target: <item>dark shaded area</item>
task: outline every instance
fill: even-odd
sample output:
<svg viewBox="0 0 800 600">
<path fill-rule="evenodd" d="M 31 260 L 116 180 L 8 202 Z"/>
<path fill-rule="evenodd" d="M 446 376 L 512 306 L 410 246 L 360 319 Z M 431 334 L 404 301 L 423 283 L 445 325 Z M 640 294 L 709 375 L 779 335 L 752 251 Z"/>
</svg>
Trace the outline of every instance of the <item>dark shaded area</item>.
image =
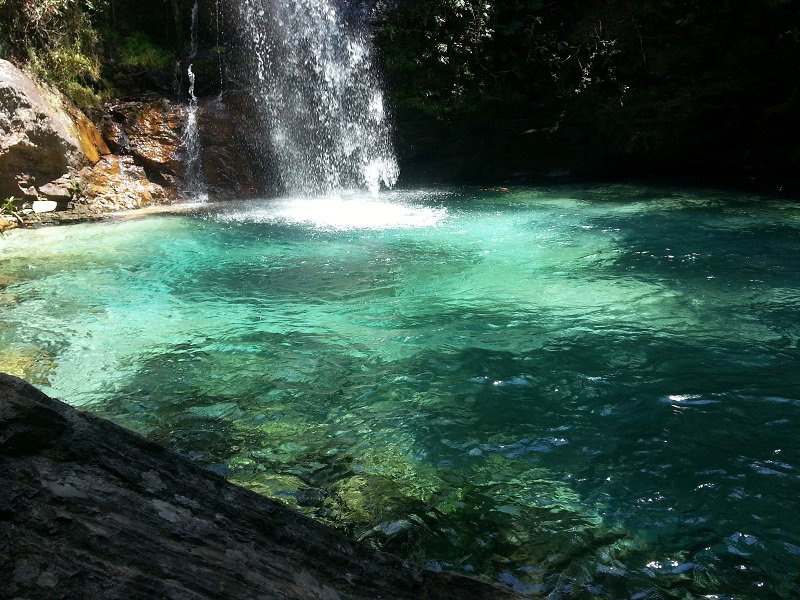
<svg viewBox="0 0 800 600">
<path fill-rule="evenodd" d="M 800 190 L 800 145 L 795 134 L 800 125 L 800 4 L 788 0 L 656 1 L 604 0 L 581 2 L 450 0 L 340 0 L 337 5 L 349 21 L 372 25 L 396 128 L 396 140 L 404 184 L 457 183 L 537 183 L 575 179 L 668 178 L 715 184 L 742 185 L 781 193 Z M 109 98 L 138 98 L 149 92 L 184 101 L 188 90 L 187 67 L 192 64 L 199 96 L 232 95 L 245 115 L 252 84 L 242 74 L 251 56 L 248 40 L 237 39 L 235 21 L 239 6 L 229 0 L 199 0 L 196 55 L 190 56 L 192 0 L 109 1 L 95 5 L 79 1 L 62 17 L 34 27 L 26 16 L 27 0 L 10 0 L 0 7 L 0 53 L 23 63 L 38 52 L 41 66 L 82 108 Z M 240 145 L 259 145 L 259 140 L 245 132 L 264 128 L 237 126 Z M 259 186 L 269 188 L 272 180 L 267 172 Z M 85 65 L 96 59 L 102 64 L 96 69 Z"/>
<path fill-rule="evenodd" d="M 452 574 L 427 572 L 354 542 L 270 500 L 237 487 L 151 442 L 98 418 L 83 414 L 41 393 L 20 379 L 0 374 L 0 463 L 5 480 L 0 496 L 0 589 L 10 597 L 51 598 L 256 598 L 517 598 L 513 592 Z"/>
<path fill-rule="evenodd" d="M 404 180 L 409 183 L 437 181 L 518 182 L 573 178 L 674 177 L 763 185 L 774 190 L 797 184 L 800 150 L 795 134 L 800 113 L 800 89 L 793 74 L 800 68 L 800 4 L 782 1 L 668 2 L 631 2 L 624 0 L 558 3 L 535 0 L 490 3 L 467 1 L 460 11 L 453 2 L 407 2 L 381 22 L 378 38 L 394 107 Z"/>
</svg>

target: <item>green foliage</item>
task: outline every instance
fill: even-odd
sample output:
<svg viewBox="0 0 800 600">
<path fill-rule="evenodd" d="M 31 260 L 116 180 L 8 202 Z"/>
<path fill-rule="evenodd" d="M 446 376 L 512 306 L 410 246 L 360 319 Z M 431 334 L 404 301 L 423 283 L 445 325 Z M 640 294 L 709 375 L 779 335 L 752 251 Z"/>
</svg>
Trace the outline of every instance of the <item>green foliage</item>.
<svg viewBox="0 0 800 600">
<path fill-rule="evenodd" d="M 566 8 L 537 0 L 506 0 L 502 2 L 490 2 L 486 0 L 413 0 L 390 16 L 382 26 L 378 42 L 384 53 L 387 72 L 401 87 L 397 101 L 401 106 L 437 116 L 478 111 L 488 106 L 512 106 L 532 97 L 545 94 L 563 97 L 580 93 L 591 86 L 614 79 L 616 41 L 600 22 L 574 36 L 566 26 Z"/>
<path fill-rule="evenodd" d="M 72 199 L 79 198 L 83 193 L 84 189 L 84 185 L 82 180 L 76 177 L 71 179 L 66 187 Z"/>
<path fill-rule="evenodd" d="M 694 87 L 715 78 L 730 87 L 746 71 L 756 78 L 775 70 L 769 88 L 786 79 L 789 63 L 796 64 L 800 42 L 800 4 L 791 0 L 762 0 L 746 3 L 729 0 L 706 2 L 699 0 L 630 2 L 615 0 L 591 3 L 557 3 L 536 0 L 407 0 L 381 23 L 378 39 L 396 107 L 439 117 L 480 112 L 493 109 L 529 111 L 532 104 L 567 105 L 578 103 L 621 107 L 639 90 L 664 86 Z"/>
<path fill-rule="evenodd" d="M 119 47 L 119 55 L 120 63 L 124 66 L 134 68 L 142 68 L 150 70 L 162 70 L 174 64 L 175 56 L 173 52 L 164 49 L 156 44 L 144 32 L 136 32 L 124 38 Z"/>
<path fill-rule="evenodd" d="M 0 201 L 0 215 L 7 215 L 13 217 L 18 223 L 22 224 L 22 219 L 17 211 L 17 205 L 16 207 L 17 199 L 13 196 Z M 2 231 L 0 227 L 0 235 L 3 235 Z"/>
<path fill-rule="evenodd" d="M 0 35 L 0 43 L 6 56 L 28 65 L 41 78 L 54 84 L 82 108 L 90 108 L 100 101 L 102 84 L 100 76 L 100 40 L 91 18 L 104 4 L 104 0 L 0 0 L 0 21 L 3 25 Z"/>
<path fill-rule="evenodd" d="M 434 0 L 423 2 L 412 2 L 392 15 L 382 28 L 380 43 L 383 49 L 388 71 L 395 77 L 407 80 L 412 84 L 403 100 L 407 106 L 434 114 L 445 113 L 468 102 L 469 96 L 480 87 L 480 78 L 476 76 L 480 68 L 484 45 L 491 37 L 493 32 L 489 24 L 494 7 L 491 3 L 477 0 Z"/>
<path fill-rule="evenodd" d="M 12 196 L 1 201 L 0 204 L 0 214 L 13 214 L 15 211 L 15 206 L 16 198 Z"/>
</svg>

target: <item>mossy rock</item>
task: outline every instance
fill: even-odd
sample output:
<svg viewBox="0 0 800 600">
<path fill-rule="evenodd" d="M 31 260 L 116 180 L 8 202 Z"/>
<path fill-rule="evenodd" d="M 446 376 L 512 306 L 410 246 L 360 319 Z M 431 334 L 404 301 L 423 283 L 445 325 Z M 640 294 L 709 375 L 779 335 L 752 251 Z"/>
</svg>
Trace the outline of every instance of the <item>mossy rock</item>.
<svg viewBox="0 0 800 600">
<path fill-rule="evenodd" d="M 0 273 L 0 290 L 1 290 L 17 283 L 21 280 L 13 275 L 2 273 Z M 0 229 L 2 229 L 2 225 L 3 221 L 0 218 Z"/>
<path fill-rule="evenodd" d="M 10 348 L 0 353 L 0 371 L 15 376 L 25 379 L 37 385 L 50 385 L 49 375 L 57 366 L 55 361 L 46 350 L 29 346 L 21 348 Z"/>
</svg>

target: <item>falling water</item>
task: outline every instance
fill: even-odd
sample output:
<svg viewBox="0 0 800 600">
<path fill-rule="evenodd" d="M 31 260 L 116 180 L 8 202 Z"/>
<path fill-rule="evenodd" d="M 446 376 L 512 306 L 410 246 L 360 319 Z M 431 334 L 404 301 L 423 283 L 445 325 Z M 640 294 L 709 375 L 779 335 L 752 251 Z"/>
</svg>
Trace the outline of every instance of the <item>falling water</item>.
<svg viewBox="0 0 800 600">
<path fill-rule="evenodd" d="M 224 64 L 222 52 L 222 45 L 221 38 L 222 34 L 221 17 L 221 11 L 220 0 L 216 0 L 215 5 L 215 14 L 216 48 L 219 76 L 219 99 L 222 99 L 224 88 Z"/>
<path fill-rule="evenodd" d="M 239 6 L 239 25 L 243 36 L 253 53 L 252 74 L 256 107 L 269 136 L 260 143 L 262 151 L 274 157 L 281 183 L 288 193 L 323 194 L 346 189 L 367 188 L 375 196 L 383 185 L 390 188 L 398 178 L 398 167 L 390 137 L 390 127 L 384 107 L 383 96 L 371 58 L 372 49 L 364 24 L 349 23 L 334 0 L 298 0 L 292 3 L 274 0 L 243 0 Z"/>
<path fill-rule="evenodd" d="M 193 65 L 189 64 L 187 71 L 189 82 L 189 103 L 182 138 L 182 145 L 185 156 L 186 164 L 185 178 L 187 194 L 192 201 L 205 201 L 208 197 L 205 181 L 203 175 L 202 157 L 198 118 L 199 107 L 195 91 L 196 76 L 193 71 Z M 194 59 L 197 55 L 198 43 L 199 4 L 196 0 L 193 6 L 191 24 L 191 44 L 190 59 Z"/>
</svg>

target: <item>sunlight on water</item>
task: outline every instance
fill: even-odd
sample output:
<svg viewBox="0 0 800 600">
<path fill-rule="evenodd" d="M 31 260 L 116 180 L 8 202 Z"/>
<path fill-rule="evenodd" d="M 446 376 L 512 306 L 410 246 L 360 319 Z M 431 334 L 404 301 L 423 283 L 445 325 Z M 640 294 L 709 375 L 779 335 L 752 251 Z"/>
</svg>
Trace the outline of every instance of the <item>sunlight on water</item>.
<svg viewBox="0 0 800 600">
<path fill-rule="evenodd" d="M 14 232 L 0 240 L 0 360 L 3 369 L 27 377 L 44 390 L 143 433 L 242 485 L 274 497 L 374 545 L 436 569 L 454 570 L 558 598 L 792 598 L 799 586 L 800 519 L 791 511 L 800 483 L 800 324 L 800 207 L 794 203 L 718 192 L 603 186 L 496 192 L 398 191 L 374 200 L 355 193 L 327 199 L 295 198 L 202 206 L 189 214 Z"/>
<path fill-rule="evenodd" d="M 440 224 L 447 215 L 447 209 L 443 207 L 433 207 L 401 201 L 396 194 L 384 194 L 381 198 L 353 193 L 331 197 L 284 198 L 267 201 L 253 201 L 222 212 L 214 217 L 220 221 L 227 222 L 303 225 L 325 230 L 351 230 L 431 227 Z"/>
</svg>

